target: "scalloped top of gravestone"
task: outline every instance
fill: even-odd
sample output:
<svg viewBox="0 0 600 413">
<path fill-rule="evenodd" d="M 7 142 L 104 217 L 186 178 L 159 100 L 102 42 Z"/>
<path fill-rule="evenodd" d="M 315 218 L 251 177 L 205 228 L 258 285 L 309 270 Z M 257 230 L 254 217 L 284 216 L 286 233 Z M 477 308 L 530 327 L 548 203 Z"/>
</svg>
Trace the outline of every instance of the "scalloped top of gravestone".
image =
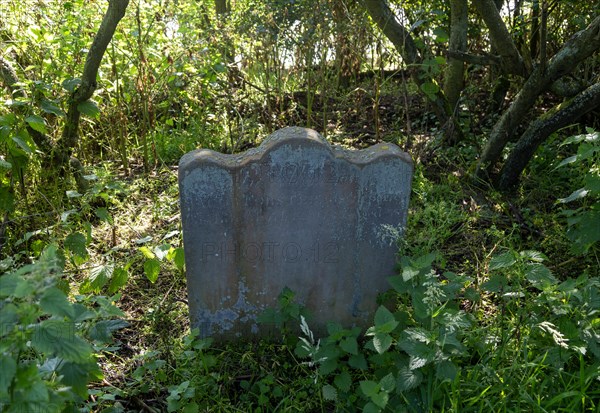
<svg viewBox="0 0 600 413">
<path fill-rule="evenodd" d="M 204 149 L 193 151 L 183 156 L 178 167 L 189 307 L 192 327 L 199 327 L 201 337 L 212 336 L 219 339 L 263 337 L 273 329 L 256 322 L 258 317 L 266 308 L 276 308 L 278 295 L 287 287 L 296 294 L 296 299 L 310 312 L 309 326 L 316 332 L 323 332 L 327 323 L 334 320 L 346 327 L 370 325 L 377 303 L 377 295 L 389 288 L 386 277 L 394 275 L 398 239 L 406 223 L 413 167 L 410 157 L 393 144 L 381 143 L 362 150 L 347 150 L 330 144 L 318 133 L 309 129 L 293 127 L 275 131 L 258 147 L 237 155 L 227 155 Z"/>
</svg>

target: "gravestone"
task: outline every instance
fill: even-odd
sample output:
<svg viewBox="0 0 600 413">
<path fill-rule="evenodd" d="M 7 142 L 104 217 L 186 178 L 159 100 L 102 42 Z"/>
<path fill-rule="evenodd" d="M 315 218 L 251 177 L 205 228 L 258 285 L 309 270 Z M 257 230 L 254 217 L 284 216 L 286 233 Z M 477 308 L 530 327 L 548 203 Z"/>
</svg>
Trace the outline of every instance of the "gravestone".
<svg viewBox="0 0 600 413">
<path fill-rule="evenodd" d="M 200 328 L 201 337 L 212 336 L 218 339 L 248 338 L 263 336 L 268 328 L 257 323 L 257 318 L 265 309 L 276 307 L 278 296 L 286 286 L 294 291 L 297 299 L 314 317 L 308 322 L 313 331 L 322 332 L 327 322 L 336 321 L 345 327 L 368 326 L 377 307 L 376 296 L 389 288 L 386 278 L 394 274 L 398 246 L 396 242 L 406 222 L 412 174 L 412 160 L 394 144 L 383 143 L 358 151 L 332 146 L 314 130 L 294 127 L 277 130 L 258 147 L 237 155 L 227 155 L 204 149 L 193 151 L 183 156 L 179 165 L 179 183 L 191 326 Z"/>
</svg>

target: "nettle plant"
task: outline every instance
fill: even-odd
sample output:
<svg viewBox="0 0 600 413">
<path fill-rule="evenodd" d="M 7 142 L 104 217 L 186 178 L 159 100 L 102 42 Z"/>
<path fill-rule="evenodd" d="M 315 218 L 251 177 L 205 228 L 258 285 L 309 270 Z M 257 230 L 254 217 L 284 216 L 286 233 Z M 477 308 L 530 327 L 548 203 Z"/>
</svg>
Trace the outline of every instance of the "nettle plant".
<svg viewBox="0 0 600 413">
<path fill-rule="evenodd" d="M 316 341 L 303 318 L 301 326 L 304 335 L 297 345 L 296 355 L 311 359 L 308 363 L 316 368 L 316 380 L 320 381 L 324 398 L 335 402 L 337 407 L 345 411 L 377 412 L 402 406 L 416 410 L 430 410 L 437 399 L 442 398 L 441 387 L 447 382 L 452 382 L 457 376 L 459 360 L 467 356 L 463 335 L 472 324 L 471 317 L 460 308 L 460 293 L 473 282 L 470 278 L 447 272 L 439 276 L 432 266 L 437 254 L 430 254 L 414 259 L 403 257 L 401 275 L 388 278 L 399 299 L 397 311 L 392 312 L 385 306 L 380 306 L 376 312 L 373 326 L 366 331 L 367 341 L 361 345 L 360 329 L 344 329 L 335 323 L 328 326 L 329 337 Z"/>
<path fill-rule="evenodd" d="M 600 132 L 588 128 L 587 133 L 570 137 L 565 140 L 562 145 L 578 144 L 577 153 L 563 160 L 557 168 L 567 165 L 579 168 L 582 178 L 583 186 L 573 192 L 565 198 L 559 199 L 560 203 L 571 204 L 576 201 L 580 201 L 580 208 L 565 210 L 568 224 L 567 236 L 573 244 L 573 248 L 576 253 L 584 254 L 595 244 L 600 240 Z"/>
<path fill-rule="evenodd" d="M 121 311 L 112 304 L 113 300 L 105 297 L 89 297 L 77 296 L 70 300 L 60 279 L 64 268 L 65 258 L 55 245 L 49 245 L 44 249 L 37 262 L 0 276 L 0 398 L 0 410 L 7 412 L 42 411 L 47 412 L 64 412 L 88 397 L 87 383 L 103 378 L 94 353 L 107 349 L 114 331 L 126 326 Z"/>
</svg>

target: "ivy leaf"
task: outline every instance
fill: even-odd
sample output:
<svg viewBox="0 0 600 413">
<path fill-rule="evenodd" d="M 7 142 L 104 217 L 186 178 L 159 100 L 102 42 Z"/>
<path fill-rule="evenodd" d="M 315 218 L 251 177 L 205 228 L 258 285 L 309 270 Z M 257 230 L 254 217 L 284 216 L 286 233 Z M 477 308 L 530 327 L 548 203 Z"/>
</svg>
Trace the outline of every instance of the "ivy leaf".
<svg viewBox="0 0 600 413">
<path fill-rule="evenodd" d="M 41 133 L 45 134 L 47 133 L 45 120 L 41 117 L 37 115 L 31 115 L 24 119 L 25 120 L 31 128 Z"/>
<path fill-rule="evenodd" d="M 93 118 L 97 118 L 100 114 L 100 110 L 95 102 L 91 100 L 87 100 L 87 101 L 82 102 L 77 105 L 77 108 L 79 112 Z"/>
<path fill-rule="evenodd" d="M 144 264 L 144 272 L 146 276 L 151 283 L 155 283 L 158 277 L 160 269 L 160 264 L 158 260 L 154 259 L 148 259 Z"/>
</svg>

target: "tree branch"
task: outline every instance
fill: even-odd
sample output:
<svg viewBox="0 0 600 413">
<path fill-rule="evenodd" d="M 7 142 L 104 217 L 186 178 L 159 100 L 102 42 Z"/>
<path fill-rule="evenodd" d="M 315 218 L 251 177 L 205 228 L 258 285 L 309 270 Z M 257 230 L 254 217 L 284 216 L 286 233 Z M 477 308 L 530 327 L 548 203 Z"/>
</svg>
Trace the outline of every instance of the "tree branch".
<svg viewBox="0 0 600 413">
<path fill-rule="evenodd" d="M 502 19 L 498 10 L 493 0 L 473 0 L 473 4 L 483 19 L 490 32 L 491 40 L 496 50 L 501 55 L 501 66 L 504 73 L 509 74 L 513 74 L 525 77 L 527 76 L 527 70 L 520 54 L 512 39 L 508 30 Z"/>
</svg>

